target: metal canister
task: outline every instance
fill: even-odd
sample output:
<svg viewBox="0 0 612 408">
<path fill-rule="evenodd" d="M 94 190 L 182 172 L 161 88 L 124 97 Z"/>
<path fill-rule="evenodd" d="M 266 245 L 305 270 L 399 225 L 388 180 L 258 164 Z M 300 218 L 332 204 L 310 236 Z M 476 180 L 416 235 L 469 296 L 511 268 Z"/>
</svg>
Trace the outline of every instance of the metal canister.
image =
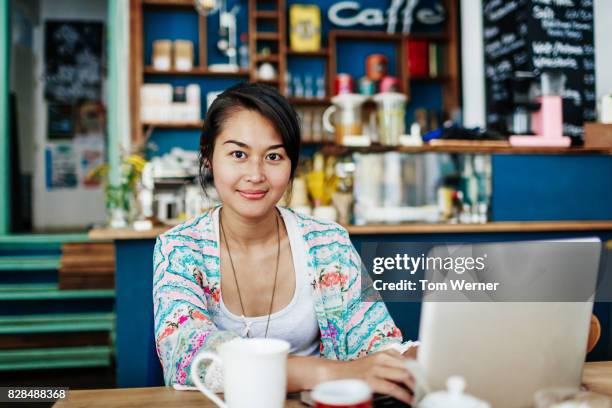
<svg viewBox="0 0 612 408">
<path fill-rule="evenodd" d="M 340 73 L 336 75 L 334 86 L 334 95 L 353 93 L 354 83 L 352 76 L 348 74 L 344 73 Z"/>
<path fill-rule="evenodd" d="M 366 76 L 360 78 L 359 83 L 359 93 L 366 96 L 373 95 L 375 92 L 375 82 Z"/>
<path fill-rule="evenodd" d="M 368 78 L 374 81 L 378 81 L 382 79 L 387 75 L 388 71 L 388 61 L 387 57 L 381 54 L 372 54 L 367 57 L 366 62 L 366 71 Z"/>
</svg>

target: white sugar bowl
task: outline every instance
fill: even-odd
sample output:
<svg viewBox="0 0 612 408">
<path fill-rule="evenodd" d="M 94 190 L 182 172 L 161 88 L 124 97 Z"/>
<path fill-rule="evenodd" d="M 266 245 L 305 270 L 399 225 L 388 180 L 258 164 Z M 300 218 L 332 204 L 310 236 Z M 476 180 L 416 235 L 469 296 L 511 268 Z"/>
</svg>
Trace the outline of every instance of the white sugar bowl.
<svg viewBox="0 0 612 408">
<path fill-rule="evenodd" d="M 486 402 L 464 393 L 466 383 L 464 378 L 460 376 L 451 376 L 446 380 L 447 391 L 438 391 L 428 394 L 418 405 L 419 408 L 490 408 L 490 405 Z"/>
</svg>

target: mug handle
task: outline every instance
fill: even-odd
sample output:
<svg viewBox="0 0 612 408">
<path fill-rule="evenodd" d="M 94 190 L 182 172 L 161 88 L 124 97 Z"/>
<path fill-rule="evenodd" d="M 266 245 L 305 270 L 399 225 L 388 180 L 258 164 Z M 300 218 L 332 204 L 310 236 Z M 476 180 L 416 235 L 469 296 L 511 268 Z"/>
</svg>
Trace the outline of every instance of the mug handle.
<svg viewBox="0 0 612 408">
<path fill-rule="evenodd" d="M 330 105 L 324 112 L 322 118 L 323 125 L 325 130 L 331 134 L 335 133 L 335 127 L 331 122 L 331 116 L 337 109 L 338 108 L 334 105 Z"/>
<path fill-rule="evenodd" d="M 198 374 L 198 368 L 201 363 L 205 360 L 211 360 L 220 364 L 222 364 L 222 358 L 216 354 L 209 352 L 202 352 L 197 355 L 191 365 L 191 379 L 198 389 L 200 391 L 214 403 L 221 408 L 228 408 L 227 404 L 222 400 L 214 393 L 212 391 L 205 387 Z"/>
</svg>

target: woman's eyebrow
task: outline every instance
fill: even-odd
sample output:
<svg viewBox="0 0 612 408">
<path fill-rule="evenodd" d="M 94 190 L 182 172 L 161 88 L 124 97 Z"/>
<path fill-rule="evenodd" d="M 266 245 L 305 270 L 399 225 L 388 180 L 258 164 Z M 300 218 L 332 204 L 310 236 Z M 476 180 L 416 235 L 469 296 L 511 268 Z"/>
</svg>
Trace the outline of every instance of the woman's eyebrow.
<svg viewBox="0 0 612 408">
<path fill-rule="evenodd" d="M 247 144 L 239 141 L 233 140 L 228 140 L 224 142 L 223 145 L 230 143 L 235 144 L 240 147 L 245 148 L 249 148 L 251 147 Z M 282 144 L 277 144 L 269 146 L 266 150 L 270 150 L 280 148 L 284 148 L 284 144 L 280 143 Z"/>
<path fill-rule="evenodd" d="M 229 140 L 223 143 L 224 145 L 230 143 L 232 143 L 244 148 L 248 148 L 250 147 L 246 144 L 245 143 L 233 140 Z"/>
</svg>

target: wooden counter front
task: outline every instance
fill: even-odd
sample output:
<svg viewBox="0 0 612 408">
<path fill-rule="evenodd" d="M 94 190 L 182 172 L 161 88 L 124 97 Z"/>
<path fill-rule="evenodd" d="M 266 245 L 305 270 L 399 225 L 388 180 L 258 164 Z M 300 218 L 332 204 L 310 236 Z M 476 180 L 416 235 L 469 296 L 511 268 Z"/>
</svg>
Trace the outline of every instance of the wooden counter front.
<svg viewBox="0 0 612 408">
<path fill-rule="evenodd" d="M 526 232 L 548 232 L 603 231 L 612 230 L 612 221 L 546 221 L 542 222 L 493 222 L 482 224 L 429 224 L 425 223 L 403 224 L 377 224 L 357 226 L 353 225 L 345 226 L 351 235 L 382 234 L 427 234 L 450 233 L 503 233 Z M 153 239 L 172 227 L 167 227 L 157 227 L 147 231 L 136 231 L 130 228 L 118 229 L 94 229 L 89 232 L 89 239 L 106 241 L 111 240 L 124 240 Z"/>
</svg>

